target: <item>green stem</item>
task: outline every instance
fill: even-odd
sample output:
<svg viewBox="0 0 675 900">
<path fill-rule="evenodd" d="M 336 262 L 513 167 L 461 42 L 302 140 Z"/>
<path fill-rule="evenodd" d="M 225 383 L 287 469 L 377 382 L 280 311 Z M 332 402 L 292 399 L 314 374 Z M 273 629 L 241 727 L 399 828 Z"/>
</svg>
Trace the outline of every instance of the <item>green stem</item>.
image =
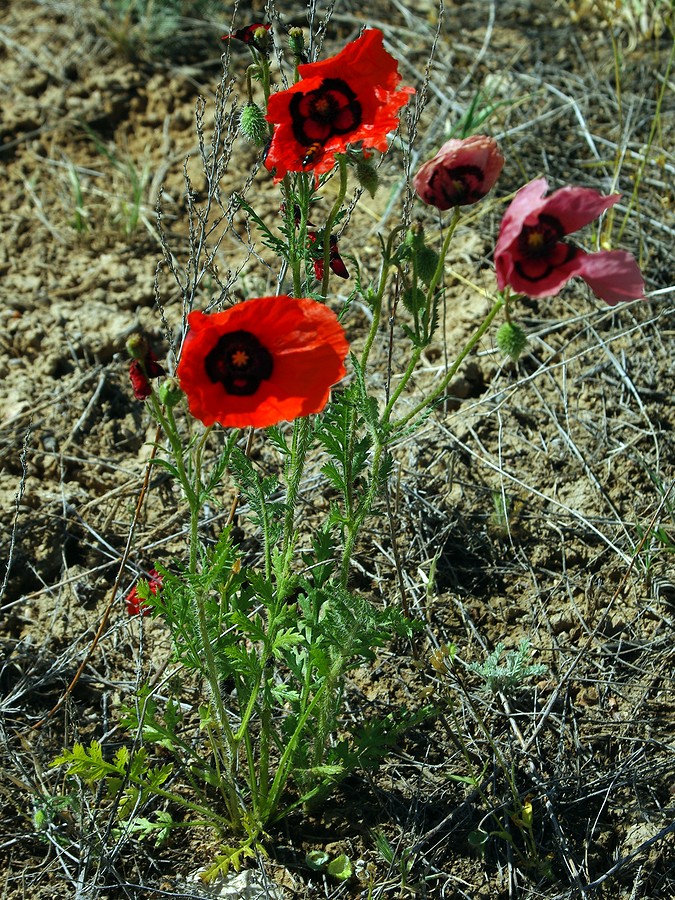
<svg viewBox="0 0 675 900">
<path fill-rule="evenodd" d="M 415 347 L 408 365 L 401 378 L 398 386 L 391 396 L 383 413 L 382 418 L 383 424 L 388 423 L 394 406 L 404 390 L 408 382 L 412 376 L 423 351 L 423 347 Z"/>
<path fill-rule="evenodd" d="M 371 465 L 370 481 L 366 497 L 362 500 L 357 513 L 353 520 L 349 522 L 347 527 L 348 531 L 342 557 L 340 582 L 345 589 L 347 585 L 352 553 L 361 528 L 371 509 L 376 498 L 379 485 L 380 468 L 384 447 L 376 438 L 375 448 Z"/>
<path fill-rule="evenodd" d="M 460 207 L 455 207 L 453 211 L 452 217 L 447 229 L 436 269 L 429 284 L 427 292 L 427 307 L 432 301 L 435 290 L 443 275 L 445 267 L 445 261 L 451 241 L 460 219 Z"/>
<path fill-rule="evenodd" d="M 278 764 L 276 774 L 270 789 L 267 803 L 266 818 L 271 817 L 278 804 L 282 793 L 292 771 L 293 759 L 299 742 L 305 730 L 306 725 L 316 706 L 322 698 L 324 691 L 324 685 L 321 685 L 299 718 L 295 729 L 287 743 Z M 281 818 L 281 814 L 274 817 Z"/>
<path fill-rule="evenodd" d="M 304 173 L 299 173 L 295 181 L 298 193 L 298 201 L 297 206 L 300 217 L 299 223 L 295 221 L 296 211 L 291 180 L 287 173 L 282 182 L 286 215 L 286 228 L 288 236 L 288 260 L 291 267 L 293 279 L 293 297 L 303 297 L 303 264 L 305 260 L 307 251 L 307 228 L 309 216 L 309 207 L 312 191 L 309 176 Z"/>
<path fill-rule="evenodd" d="M 392 429 L 398 429 L 404 427 L 421 412 L 432 405 L 437 398 L 441 396 L 465 359 L 478 343 L 489 328 L 492 322 L 504 305 L 504 298 L 499 296 L 481 325 L 466 343 L 463 349 L 443 378 L 439 386 L 427 397 L 415 406 L 413 410 L 400 419 L 392 423 Z"/>
<path fill-rule="evenodd" d="M 393 244 L 396 237 L 401 231 L 405 230 L 405 226 L 398 226 L 391 233 L 384 251 L 377 290 L 372 297 L 365 297 L 373 311 L 373 318 L 361 357 L 361 370 L 365 372 L 370 352 L 378 331 L 381 319 L 382 305 L 391 265 L 391 260 L 393 252 Z"/>
</svg>

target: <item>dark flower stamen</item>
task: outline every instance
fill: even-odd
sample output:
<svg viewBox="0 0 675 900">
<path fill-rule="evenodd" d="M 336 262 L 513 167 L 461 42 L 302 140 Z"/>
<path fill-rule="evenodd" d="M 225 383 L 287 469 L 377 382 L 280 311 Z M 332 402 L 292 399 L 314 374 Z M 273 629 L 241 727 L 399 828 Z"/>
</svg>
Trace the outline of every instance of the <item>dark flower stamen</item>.
<svg viewBox="0 0 675 900">
<path fill-rule="evenodd" d="M 574 258 L 577 251 L 573 246 L 561 240 L 565 232 L 559 220 L 553 216 L 541 213 L 535 225 L 524 225 L 518 239 L 518 250 L 521 258 L 515 262 L 515 268 L 524 279 L 531 282 L 536 282 L 549 277 L 553 270 Z"/>
<path fill-rule="evenodd" d="M 469 205 L 481 199 L 486 193 L 483 187 L 484 181 L 484 171 L 477 166 L 465 165 L 445 170 L 438 168 L 429 179 L 429 189 L 433 192 L 439 192 L 446 202 L 448 208 L 457 205 Z"/>
<path fill-rule="evenodd" d="M 304 94 L 296 93 L 292 98 L 289 105 L 293 134 L 298 143 L 308 147 L 318 143 L 324 143 L 335 135 L 347 134 L 357 128 L 362 122 L 362 108 L 355 93 L 346 82 L 337 78 L 325 78 L 321 83 L 320 87 Z"/>
<path fill-rule="evenodd" d="M 518 248 L 523 255 L 530 258 L 545 258 L 549 256 L 557 243 L 563 237 L 565 233 L 558 219 L 549 215 L 541 214 L 535 225 L 524 225 L 518 240 Z"/>
<path fill-rule="evenodd" d="M 221 383 L 229 394 L 240 396 L 250 396 L 256 393 L 262 381 L 270 378 L 273 370 L 273 357 L 252 333 L 243 330 L 239 330 L 223 335 L 215 346 L 205 357 L 204 364 L 206 374 L 213 383 Z"/>
</svg>

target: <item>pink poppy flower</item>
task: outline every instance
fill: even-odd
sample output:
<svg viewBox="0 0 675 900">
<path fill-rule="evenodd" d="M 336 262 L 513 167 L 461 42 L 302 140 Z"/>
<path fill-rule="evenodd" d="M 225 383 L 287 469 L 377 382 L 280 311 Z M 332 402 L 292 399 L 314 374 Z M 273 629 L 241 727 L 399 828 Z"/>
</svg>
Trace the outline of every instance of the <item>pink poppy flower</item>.
<svg viewBox="0 0 675 900">
<path fill-rule="evenodd" d="M 443 211 L 453 207 L 472 204 L 483 198 L 494 186 L 503 168 L 504 158 L 495 140 L 483 135 L 473 135 L 465 139 L 451 139 L 444 144 L 434 158 L 423 164 L 413 179 L 415 190 L 424 202 Z"/>
<path fill-rule="evenodd" d="M 590 223 L 620 199 L 620 195 L 603 196 L 593 189 L 568 186 L 555 191 L 547 197 L 548 182 L 542 177 L 531 182 L 519 191 L 504 215 L 495 251 L 495 262 L 498 288 L 502 291 L 507 285 L 517 292 L 532 297 L 554 296 L 573 276 L 581 277 L 595 294 L 611 305 L 644 297 L 644 282 L 638 265 L 630 253 L 618 250 L 589 253 L 561 239 Z"/>
</svg>

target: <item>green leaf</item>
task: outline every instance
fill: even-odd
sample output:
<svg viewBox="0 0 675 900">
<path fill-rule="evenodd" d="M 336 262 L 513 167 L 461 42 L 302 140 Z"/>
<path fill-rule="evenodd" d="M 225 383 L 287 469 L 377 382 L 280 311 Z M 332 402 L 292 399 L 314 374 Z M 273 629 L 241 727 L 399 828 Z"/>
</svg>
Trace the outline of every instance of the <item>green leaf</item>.
<svg viewBox="0 0 675 900">
<path fill-rule="evenodd" d="M 341 854 L 328 864 L 327 871 L 331 876 L 341 881 L 345 881 L 352 877 L 353 871 L 352 865 L 350 860 L 345 854 Z"/>
<path fill-rule="evenodd" d="M 326 868 L 330 860 L 329 854 L 321 850 L 311 850 L 305 854 L 305 861 L 309 868 L 315 871 L 321 871 Z"/>
<path fill-rule="evenodd" d="M 225 852 L 217 856 L 214 861 L 199 877 L 206 883 L 213 881 L 219 875 L 225 876 L 232 867 L 237 872 L 241 867 L 243 858 L 255 858 L 255 851 L 250 845 L 246 844 L 238 847 L 224 847 Z"/>
</svg>

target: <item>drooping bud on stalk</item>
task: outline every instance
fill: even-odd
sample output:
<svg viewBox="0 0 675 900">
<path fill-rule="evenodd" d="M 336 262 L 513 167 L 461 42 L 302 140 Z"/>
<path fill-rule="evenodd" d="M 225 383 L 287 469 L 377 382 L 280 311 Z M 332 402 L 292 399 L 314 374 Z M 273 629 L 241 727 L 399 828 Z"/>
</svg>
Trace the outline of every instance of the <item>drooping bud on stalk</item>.
<svg viewBox="0 0 675 900">
<path fill-rule="evenodd" d="M 360 185 L 374 198 L 379 184 L 379 178 L 377 170 L 369 161 L 362 157 L 357 161 L 356 171 L 356 175 Z"/>
<path fill-rule="evenodd" d="M 242 134 L 247 140 L 259 146 L 263 146 L 269 137 L 269 128 L 263 112 L 255 103 L 249 102 L 241 110 L 239 121 L 239 127 Z"/>
</svg>

